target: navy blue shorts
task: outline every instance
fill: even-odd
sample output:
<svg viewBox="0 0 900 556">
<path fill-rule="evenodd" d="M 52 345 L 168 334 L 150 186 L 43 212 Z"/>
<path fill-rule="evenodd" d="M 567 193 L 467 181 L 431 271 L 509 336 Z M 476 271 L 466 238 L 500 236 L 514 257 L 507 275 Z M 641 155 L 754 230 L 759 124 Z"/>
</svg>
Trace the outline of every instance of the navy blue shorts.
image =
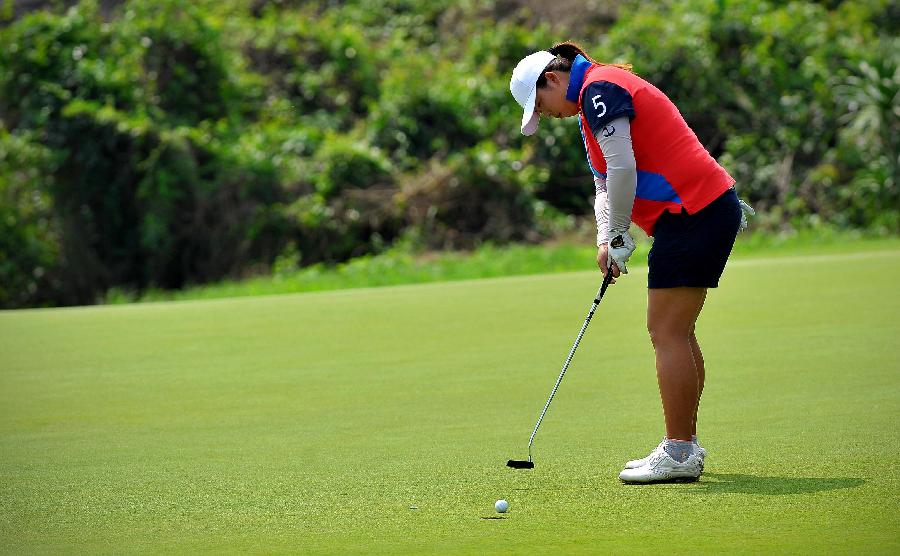
<svg viewBox="0 0 900 556">
<path fill-rule="evenodd" d="M 736 193 L 733 187 L 695 214 L 691 215 L 684 210 L 679 214 L 664 212 L 654 226 L 654 240 L 649 255 L 648 287 L 652 289 L 659 288 L 690 287 L 716 288 L 733 246 L 741 218 L 741 211 Z"/>
</svg>

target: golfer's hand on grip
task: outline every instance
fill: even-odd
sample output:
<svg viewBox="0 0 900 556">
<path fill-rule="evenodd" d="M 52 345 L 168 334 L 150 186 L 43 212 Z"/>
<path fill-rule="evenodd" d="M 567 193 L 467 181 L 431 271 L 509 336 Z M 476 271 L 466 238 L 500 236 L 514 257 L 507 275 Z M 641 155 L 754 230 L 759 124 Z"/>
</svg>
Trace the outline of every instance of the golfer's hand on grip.
<svg viewBox="0 0 900 556">
<path fill-rule="evenodd" d="M 598 247 L 597 259 L 597 263 L 604 277 L 606 276 L 607 272 L 612 271 L 614 278 L 620 276 L 619 268 L 613 263 L 611 269 L 610 267 L 608 257 L 608 244 L 606 243 Z M 615 278 L 609 283 L 614 284 L 615 282 Z"/>
<path fill-rule="evenodd" d="M 613 270 L 613 276 L 618 277 L 622 274 L 628 274 L 626 263 L 635 249 L 635 243 L 627 230 L 618 231 L 610 230 L 610 239 L 606 244 L 602 245 L 598 248 L 598 264 L 602 270 L 608 268 Z"/>
</svg>

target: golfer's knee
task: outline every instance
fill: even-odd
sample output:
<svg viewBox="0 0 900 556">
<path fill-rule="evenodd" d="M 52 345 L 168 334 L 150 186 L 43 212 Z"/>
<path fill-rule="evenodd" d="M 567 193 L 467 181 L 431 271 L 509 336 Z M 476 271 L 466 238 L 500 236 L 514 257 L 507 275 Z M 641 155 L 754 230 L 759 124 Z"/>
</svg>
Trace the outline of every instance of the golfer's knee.
<svg viewBox="0 0 900 556">
<path fill-rule="evenodd" d="M 674 344 L 683 344 L 690 341 L 693 334 L 693 325 L 687 327 L 676 325 L 669 323 L 658 323 L 648 322 L 647 329 L 654 347 L 662 347 Z"/>
</svg>

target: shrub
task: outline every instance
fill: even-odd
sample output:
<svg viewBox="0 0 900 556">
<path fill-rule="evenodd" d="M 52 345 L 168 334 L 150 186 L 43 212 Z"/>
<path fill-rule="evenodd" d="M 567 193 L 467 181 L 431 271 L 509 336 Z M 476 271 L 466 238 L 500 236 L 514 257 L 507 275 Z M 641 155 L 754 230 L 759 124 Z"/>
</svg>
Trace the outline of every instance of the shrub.
<svg viewBox="0 0 900 556">
<path fill-rule="evenodd" d="M 315 155 L 313 165 L 315 176 L 314 181 L 318 192 L 325 199 L 330 199 L 340 194 L 343 190 L 354 188 L 362 189 L 390 184 L 392 181 L 390 161 L 377 149 L 369 146 L 363 142 L 350 136 L 332 135 L 325 140 L 322 146 Z"/>
<path fill-rule="evenodd" d="M 408 58 L 393 67 L 384 75 L 381 95 L 377 104 L 373 109 L 366 124 L 367 140 L 390 154 L 393 161 L 405 170 L 415 168 L 422 160 L 437 156 L 444 156 L 475 144 L 480 135 L 469 114 L 473 107 L 465 78 L 453 63 L 445 60 L 432 65 L 428 59 Z"/>
<path fill-rule="evenodd" d="M 126 58 L 138 54 L 140 66 L 139 79 L 145 102 L 149 105 L 155 120 L 168 125 L 191 125 L 207 120 L 235 117 L 241 93 L 230 76 L 234 68 L 229 59 L 218 31 L 206 20 L 202 11 L 191 3 L 174 0 L 158 0 L 153 2 L 129 1 L 115 27 L 119 50 Z"/>
<path fill-rule="evenodd" d="M 402 188 L 400 200 L 406 219 L 427 247 L 446 249 L 472 248 L 486 241 L 501 243 L 523 240 L 533 241 L 539 239 L 534 230 L 535 214 L 535 201 L 529 184 L 541 171 L 538 167 L 524 168 L 522 161 L 525 157 L 525 153 L 499 149 L 489 141 L 442 162 L 435 161 L 422 173 L 411 176 Z"/>
<path fill-rule="evenodd" d="M 0 308 L 12 308 L 24 305 L 39 305 L 53 302 L 60 294 L 61 285 L 58 280 L 61 232 L 58 221 L 53 218 L 53 199 L 49 192 L 55 160 L 51 151 L 37 143 L 30 134 L 11 134 L 0 126 Z"/>
<path fill-rule="evenodd" d="M 374 50 L 365 42 L 363 30 L 330 13 L 313 17 L 307 9 L 294 13 L 269 11 L 259 20 L 254 22 L 254 28 L 245 45 L 244 49 L 249 60 L 249 68 L 264 75 L 267 81 L 267 98 L 278 96 L 289 100 L 295 115 L 309 122 L 313 121 L 332 129 L 347 127 L 363 117 L 378 94 L 379 82 Z"/>
<path fill-rule="evenodd" d="M 94 2 L 87 2 L 61 16 L 43 12 L 32 13 L 0 31 L 0 115 L 8 129 L 41 130 L 59 116 L 60 109 L 75 98 L 115 101 L 121 105 L 130 106 L 134 100 L 133 93 L 140 89 L 124 82 L 103 57 L 112 43 L 109 28 L 103 25 Z"/>
</svg>

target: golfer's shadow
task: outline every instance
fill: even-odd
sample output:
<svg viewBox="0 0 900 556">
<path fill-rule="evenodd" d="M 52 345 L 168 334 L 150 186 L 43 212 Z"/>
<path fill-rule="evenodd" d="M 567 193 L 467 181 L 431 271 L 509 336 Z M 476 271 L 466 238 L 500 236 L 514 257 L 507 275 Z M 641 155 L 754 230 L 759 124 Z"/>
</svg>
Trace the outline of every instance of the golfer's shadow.
<svg viewBox="0 0 900 556">
<path fill-rule="evenodd" d="M 730 493 L 763 494 L 768 495 L 807 494 L 849 488 L 855 488 L 864 484 L 865 480 L 858 478 L 812 478 L 790 477 L 773 477 L 733 474 L 721 474 L 704 472 L 702 478 L 689 492 L 709 494 Z"/>
</svg>

